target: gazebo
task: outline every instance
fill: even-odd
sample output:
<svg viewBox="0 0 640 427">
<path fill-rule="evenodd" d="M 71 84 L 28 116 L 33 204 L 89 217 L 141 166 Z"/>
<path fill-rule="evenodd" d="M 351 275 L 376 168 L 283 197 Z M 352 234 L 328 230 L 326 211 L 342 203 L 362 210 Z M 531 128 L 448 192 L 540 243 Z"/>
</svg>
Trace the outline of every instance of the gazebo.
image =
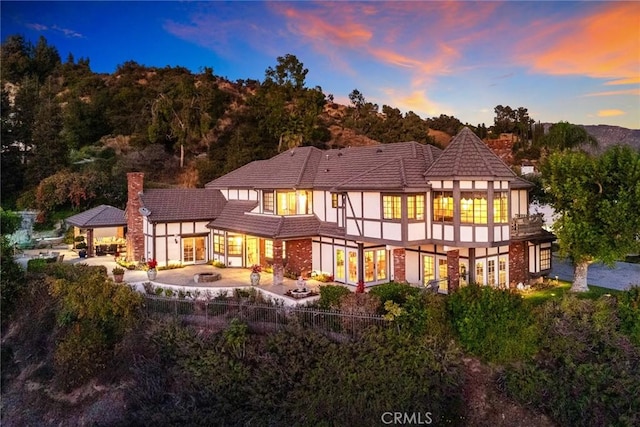
<svg viewBox="0 0 640 427">
<path fill-rule="evenodd" d="M 92 256 L 96 254 L 96 247 L 98 254 L 119 252 L 126 243 L 125 240 L 124 230 L 126 226 L 125 211 L 108 205 L 101 205 L 67 218 L 65 222 L 70 225 L 74 226 L 79 230 L 76 234 L 83 234 L 82 230 L 86 230 L 87 239 L 87 256 Z"/>
</svg>

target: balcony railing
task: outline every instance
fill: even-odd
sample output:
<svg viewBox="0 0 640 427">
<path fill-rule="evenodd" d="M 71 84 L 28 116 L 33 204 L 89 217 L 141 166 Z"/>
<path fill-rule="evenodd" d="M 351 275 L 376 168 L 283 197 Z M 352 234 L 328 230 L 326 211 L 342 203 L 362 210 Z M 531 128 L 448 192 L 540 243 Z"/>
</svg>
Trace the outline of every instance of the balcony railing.
<svg viewBox="0 0 640 427">
<path fill-rule="evenodd" d="M 533 236 L 542 233 L 544 223 L 543 214 L 539 213 L 529 215 L 523 214 L 518 214 L 514 216 L 511 221 L 511 238 L 524 238 Z"/>
</svg>

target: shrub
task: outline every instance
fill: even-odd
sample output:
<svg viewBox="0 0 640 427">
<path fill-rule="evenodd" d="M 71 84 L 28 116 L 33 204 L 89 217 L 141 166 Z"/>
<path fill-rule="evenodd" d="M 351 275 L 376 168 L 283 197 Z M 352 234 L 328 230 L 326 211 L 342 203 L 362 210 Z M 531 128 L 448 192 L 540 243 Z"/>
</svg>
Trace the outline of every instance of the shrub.
<svg viewBox="0 0 640 427">
<path fill-rule="evenodd" d="M 318 302 L 318 306 L 323 309 L 337 309 L 340 305 L 340 303 L 343 297 L 351 293 L 351 291 L 345 287 L 340 285 L 323 285 L 319 287 L 320 293 L 320 297 Z"/>
<path fill-rule="evenodd" d="M 35 259 L 30 259 L 27 263 L 27 272 L 34 273 L 44 273 L 47 265 L 47 260 L 43 258 L 33 258 Z"/>
<path fill-rule="evenodd" d="M 586 426 L 599 425 L 640 425 L 640 374 L 640 349 L 630 344 L 628 339 L 617 330 L 618 326 L 615 301 L 607 296 L 595 301 L 578 299 L 574 296 L 566 296 L 560 301 L 548 301 L 541 309 L 538 317 L 542 327 L 541 352 L 536 358 L 510 367 L 502 374 L 501 381 L 509 394 L 521 402 L 530 404 L 550 415 L 560 425 Z"/>
<path fill-rule="evenodd" d="M 380 313 L 384 313 L 384 305 L 387 301 L 391 301 L 399 305 L 403 304 L 407 301 L 407 297 L 411 295 L 416 296 L 420 291 L 420 290 L 405 283 L 390 282 L 384 284 L 378 285 L 372 288 L 369 293 L 378 297 L 381 303 L 379 310 Z"/>
<path fill-rule="evenodd" d="M 640 347 L 640 285 L 634 285 L 629 290 L 622 293 L 617 296 L 617 304 L 620 321 L 620 330 L 629 336 L 631 340 L 636 346 Z"/>
<path fill-rule="evenodd" d="M 124 275 L 124 269 L 120 267 L 115 267 L 112 269 L 112 273 L 115 277 L 115 275 Z"/>
<path fill-rule="evenodd" d="M 503 363 L 529 357 L 536 353 L 538 349 L 539 332 L 531 310 L 524 302 L 520 295 L 507 290 L 500 290 L 485 286 L 469 285 L 450 295 L 448 299 L 448 308 L 453 328 L 456 332 L 462 346 L 467 351 L 487 361 Z"/>
</svg>

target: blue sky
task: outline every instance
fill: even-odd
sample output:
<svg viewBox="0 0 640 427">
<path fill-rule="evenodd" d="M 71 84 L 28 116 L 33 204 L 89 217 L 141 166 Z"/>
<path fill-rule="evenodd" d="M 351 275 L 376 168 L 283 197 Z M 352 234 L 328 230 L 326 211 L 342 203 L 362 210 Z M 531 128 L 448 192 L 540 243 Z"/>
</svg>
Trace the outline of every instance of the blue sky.
<svg viewBox="0 0 640 427">
<path fill-rule="evenodd" d="M 130 60 L 149 66 L 183 66 L 197 73 L 205 66 L 214 68 L 214 73 L 232 80 L 249 78 L 263 80 L 266 68 L 277 65 L 276 57 L 294 53 L 309 70 L 306 81 L 308 87 L 320 86 L 337 101 L 348 105 L 348 93 L 357 88 L 371 102 L 414 112 L 424 118 L 446 114 L 472 124 L 492 124 L 496 104 L 528 108 L 532 118 L 545 122 L 568 121 L 575 124 L 608 124 L 640 129 L 640 2 L 492 2 L 449 2 L 427 1 L 399 2 L 182 2 L 174 1 L 152 2 L 0 2 L 2 40 L 13 34 L 21 34 L 35 44 L 41 34 L 58 50 L 63 62 L 71 52 L 75 58 L 89 58 L 92 71 L 112 74 L 118 65 Z"/>
</svg>

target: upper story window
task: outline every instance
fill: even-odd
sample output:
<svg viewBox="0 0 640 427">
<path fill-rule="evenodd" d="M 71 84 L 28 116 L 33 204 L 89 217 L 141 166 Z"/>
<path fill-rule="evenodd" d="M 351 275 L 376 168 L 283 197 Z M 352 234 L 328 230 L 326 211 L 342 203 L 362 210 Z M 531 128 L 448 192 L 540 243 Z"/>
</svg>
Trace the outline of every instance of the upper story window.
<svg viewBox="0 0 640 427">
<path fill-rule="evenodd" d="M 464 224 L 487 224 L 487 198 L 486 193 L 478 192 L 462 192 L 460 202 L 460 221 Z"/>
<path fill-rule="evenodd" d="M 331 204 L 332 208 L 335 208 L 342 207 L 342 198 L 340 194 L 336 193 L 332 193 L 331 196 Z"/>
<path fill-rule="evenodd" d="M 277 215 L 298 215 L 311 214 L 313 213 L 312 206 L 312 192 L 307 190 L 299 190 L 295 191 L 276 191 Z"/>
<path fill-rule="evenodd" d="M 433 220 L 441 222 L 453 222 L 453 213 L 454 209 L 453 198 L 453 191 L 434 191 L 433 208 Z"/>
<path fill-rule="evenodd" d="M 505 191 L 494 192 L 493 204 L 494 214 L 494 223 L 509 223 L 508 214 L 508 207 L 507 203 L 508 197 L 508 193 Z"/>
<path fill-rule="evenodd" d="M 425 200 L 424 195 L 408 195 L 407 198 L 407 204 L 408 210 L 407 214 L 409 219 L 416 220 L 424 220 L 425 204 Z"/>
<path fill-rule="evenodd" d="M 397 195 L 382 195 L 383 213 L 383 219 L 401 219 L 402 215 L 401 202 L 401 196 Z"/>
<path fill-rule="evenodd" d="M 263 191 L 263 212 L 273 213 L 274 211 L 274 192 L 272 191 Z"/>
</svg>

